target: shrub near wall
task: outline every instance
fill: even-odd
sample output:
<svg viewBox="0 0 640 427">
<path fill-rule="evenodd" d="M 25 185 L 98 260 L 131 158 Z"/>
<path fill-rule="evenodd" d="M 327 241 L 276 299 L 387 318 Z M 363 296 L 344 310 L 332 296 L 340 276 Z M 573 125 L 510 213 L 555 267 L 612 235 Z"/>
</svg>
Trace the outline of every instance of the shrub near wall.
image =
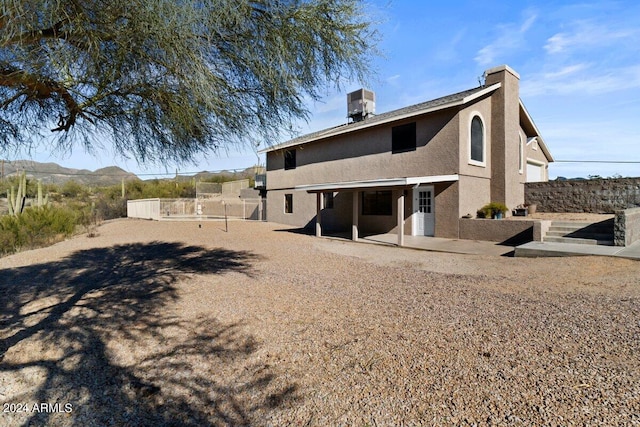
<svg viewBox="0 0 640 427">
<path fill-rule="evenodd" d="M 614 213 L 619 210 L 640 207 L 640 178 L 618 178 L 600 179 L 554 181 L 533 183 L 525 183 L 525 202 L 529 204 L 537 204 L 537 210 L 542 212 L 609 213 Z"/>
</svg>

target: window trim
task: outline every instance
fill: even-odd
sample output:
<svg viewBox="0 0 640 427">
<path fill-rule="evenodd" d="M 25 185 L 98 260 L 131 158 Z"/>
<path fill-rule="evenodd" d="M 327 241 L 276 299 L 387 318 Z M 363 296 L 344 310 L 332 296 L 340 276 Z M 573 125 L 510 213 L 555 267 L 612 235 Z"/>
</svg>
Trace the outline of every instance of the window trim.
<svg viewBox="0 0 640 427">
<path fill-rule="evenodd" d="M 519 148 L 518 146 L 519 154 L 519 158 L 518 162 L 519 168 L 519 174 L 524 174 L 524 163 L 525 165 L 524 156 L 525 151 L 524 140 L 521 133 L 520 135 L 519 133 Z"/>
<path fill-rule="evenodd" d="M 487 148 L 486 127 L 485 121 L 481 113 L 477 111 L 471 112 L 468 124 L 468 164 L 475 166 L 486 167 L 487 152 Z M 475 117 L 478 117 L 481 123 L 482 127 L 482 161 L 472 159 L 472 124 Z"/>
<path fill-rule="evenodd" d="M 293 214 L 293 193 L 285 193 L 284 196 L 284 214 Z M 291 201 L 287 202 L 287 198 L 291 199 L 289 200 Z M 289 209 L 286 208 L 288 207 Z"/>
</svg>

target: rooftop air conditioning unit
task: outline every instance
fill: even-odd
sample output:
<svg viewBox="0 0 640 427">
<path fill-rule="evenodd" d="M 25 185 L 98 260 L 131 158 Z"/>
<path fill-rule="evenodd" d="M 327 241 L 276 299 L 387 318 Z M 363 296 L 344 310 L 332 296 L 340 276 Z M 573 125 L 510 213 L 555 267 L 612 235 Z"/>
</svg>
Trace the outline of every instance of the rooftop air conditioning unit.
<svg viewBox="0 0 640 427">
<path fill-rule="evenodd" d="M 375 114 L 375 93 L 365 89 L 360 89 L 347 94 L 347 99 L 348 117 L 356 122 L 364 119 Z"/>
</svg>

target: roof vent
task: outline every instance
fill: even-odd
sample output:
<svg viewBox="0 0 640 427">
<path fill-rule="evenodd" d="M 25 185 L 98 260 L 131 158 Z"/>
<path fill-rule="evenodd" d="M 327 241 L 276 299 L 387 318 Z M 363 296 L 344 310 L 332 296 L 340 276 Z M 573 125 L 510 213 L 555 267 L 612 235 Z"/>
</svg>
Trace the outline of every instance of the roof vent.
<svg viewBox="0 0 640 427">
<path fill-rule="evenodd" d="M 361 121 L 370 116 L 373 116 L 375 112 L 375 93 L 365 89 L 360 89 L 347 94 L 347 99 L 348 117 L 355 122 Z"/>
</svg>

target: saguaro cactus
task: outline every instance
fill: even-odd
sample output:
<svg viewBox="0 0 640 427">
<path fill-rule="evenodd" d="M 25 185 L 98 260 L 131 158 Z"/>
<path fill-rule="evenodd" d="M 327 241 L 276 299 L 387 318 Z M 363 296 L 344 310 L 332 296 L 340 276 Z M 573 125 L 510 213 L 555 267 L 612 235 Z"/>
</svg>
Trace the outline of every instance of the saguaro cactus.
<svg viewBox="0 0 640 427">
<path fill-rule="evenodd" d="M 16 195 L 13 185 L 10 190 L 7 190 L 7 194 L 9 210 L 9 214 L 14 215 L 18 215 L 22 213 L 24 209 L 26 200 L 26 172 L 23 171 L 19 179 L 19 183 Z"/>
<path fill-rule="evenodd" d="M 40 180 L 38 180 L 37 187 L 37 206 L 40 208 L 48 205 L 48 201 L 49 193 L 47 193 L 43 198 L 43 193 L 42 184 Z"/>
</svg>

